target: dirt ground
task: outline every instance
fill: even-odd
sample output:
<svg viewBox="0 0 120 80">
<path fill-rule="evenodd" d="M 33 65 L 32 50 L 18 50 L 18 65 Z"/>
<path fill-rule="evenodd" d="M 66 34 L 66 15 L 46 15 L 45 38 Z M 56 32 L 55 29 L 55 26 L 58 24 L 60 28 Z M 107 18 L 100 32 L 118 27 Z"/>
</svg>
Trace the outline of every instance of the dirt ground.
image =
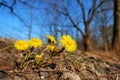
<svg viewBox="0 0 120 80">
<path fill-rule="evenodd" d="M 19 58 L 21 54 L 21 52 L 16 50 L 13 45 L 13 44 L 15 40 L 7 39 L 0 39 L 0 80 L 120 80 L 120 61 L 117 56 L 113 54 L 113 52 L 96 51 L 86 52 L 85 52 L 78 50 L 69 55 L 63 52 L 59 56 L 55 56 L 50 62 L 50 64 L 43 67 L 40 67 L 36 69 L 32 69 L 30 66 L 30 65 L 25 66 L 24 69 L 21 70 L 16 64 L 16 63 Z"/>
</svg>

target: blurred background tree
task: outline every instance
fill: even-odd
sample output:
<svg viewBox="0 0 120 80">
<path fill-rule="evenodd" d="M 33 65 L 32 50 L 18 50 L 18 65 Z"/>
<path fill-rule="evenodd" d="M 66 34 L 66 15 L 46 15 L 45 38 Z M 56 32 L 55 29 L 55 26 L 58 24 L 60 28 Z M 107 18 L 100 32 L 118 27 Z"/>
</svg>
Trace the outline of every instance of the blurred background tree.
<svg viewBox="0 0 120 80">
<path fill-rule="evenodd" d="M 113 34 L 112 48 L 112 49 L 116 51 L 117 51 L 118 54 L 120 50 L 120 45 L 119 47 L 120 43 L 120 0 L 115 0 L 114 3 L 114 21 Z M 120 54 L 119 53 L 119 55 L 120 55 Z"/>
<path fill-rule="evenodd" d="M 19 28 L 15 30 L 15 26 L 13 30 L 14 30 L 21 33 L 18 35 L 26 35 L 27 39 L 29 39 L 32 37 L 36 37 L 33 35 L 36 35 L 41 38 L 45 41 L 44 38 L 45 35 L 48 34 L 55 36 L 58 41 L 60 37 L 60 36 L 64 34 L 67 34 L 72 36 L 76 40 L 78 44 L 78 48 L 86 51 L 95 50 L 99 50 L 101 49 L 107 51 L 111 48 L 112 39 L 112 35 L 114 32 L 112 34 L 113 26 L 113 12 L 114 0 L 29 0 L 10 0 L 12 1 L 5 0 L 1 0 L 0 3 L 0 9 L 5 11 L 6 12 L 8 11 L 13 17 L 17 17 L 19 20 L 21 24 L 19 25 L 22 30 L 26 33 L 22 33 Z M 113 44 L 116 39 L 114 37 L 113 39 Z M 16 20 L 10 19 L 14 21 Z M 9 22 L 8 22 L 6 23 L 11 23 Z M 13 35 L 11 34 L 10 34 L 8 35 Z M 20 38 L 19 36 L 18 39 Z"/>
</svg>

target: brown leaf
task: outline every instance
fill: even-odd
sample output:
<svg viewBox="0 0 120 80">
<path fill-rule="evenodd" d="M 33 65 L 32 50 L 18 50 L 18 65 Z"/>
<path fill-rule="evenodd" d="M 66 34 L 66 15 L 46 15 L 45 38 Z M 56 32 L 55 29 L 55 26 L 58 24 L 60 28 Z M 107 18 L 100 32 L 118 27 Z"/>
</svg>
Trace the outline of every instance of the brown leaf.
<svg viewBox="0 0 120 80">
<path fill-rule="evenodd" d="M 10 70 L 14 68 L 14 63 L 12 62 L 6 62 L 4 59 L 0 58 L 0 69 L 3 70 Z"/>
<path fill-rule="evenodd" d="M 49 59 L 48 62 L 48 64 L 51 64 L 53 62 L 52 59 Z"/>
</svg>

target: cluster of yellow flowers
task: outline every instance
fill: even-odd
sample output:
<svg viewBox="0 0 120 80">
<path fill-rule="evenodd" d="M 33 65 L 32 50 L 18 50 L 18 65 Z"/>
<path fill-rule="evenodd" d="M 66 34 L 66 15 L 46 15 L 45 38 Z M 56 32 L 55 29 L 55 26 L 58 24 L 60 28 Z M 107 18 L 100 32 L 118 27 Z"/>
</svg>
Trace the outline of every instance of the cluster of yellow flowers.
<svg viewBox="0 0 120 80">
<path fill-rule="evenodd" d="M 43 41 L 41 39 L 37 38 L 31 38 L 29 41 L 21 40 L 16 41 L 15 44 L 15 48 L 19 50 L 25 50 L 29 48 L 27 47 L 36 47 L 34 48 L 39 47 L 41 47 L 43 45 Z M 66 51 L 71 52 L 75 51 L 77 49 L 77 45 L 74 39 L 72 39 L 72 37 L 68 35 L 64 35 L 60 38 L 60 42 L 61 46 L 63 46 L 64 47 Z M 51 35 L 47 35 L 46 38 L 48 38 L 49 42 L 49 43 L 53 43 L 49 45 L 46 47 L 52 51 L 50 52 L 54 52 L 54 50 L 57 50 L 56 46 L 55 46 L 57 43 L 56 39 L 52 36 Z"/>
<path fill-rule="evenodd" d="M 43 41 L 41 39 L 35 38 L 31 38 L 29 41 L 21 40 L 16 41 L 15 44 L 15 48 L 19 50 L 25 50 L 29 48 L 27 47 L 41 47 L 43 45 Z"/>
<path fill-rule="evenodd" d="M 36 65 L 36 67 L 42 64 L 43 62 L 43 64 L 47 62 L 47 60 L 49 64 L 50 57 L 51 58 L 59 53 L 63 52 L 64 50 L 68 52 L 72 52 L 76 50 L 77 49 L 77 45 L 75 41 L 71 36 L 67 35 L 63 35 L 60 39 L 60 43 L 62 47 L 60 50 L 57 46 L 57 42 L 55 38 L 56 37 L 50 36 L 52 35 L 47 35 L 46 38 L 48 39 L 48 43 L 43 47 L 43 51 L 40 53 L 39 54 L 35 52 L 35 50 L 34 49 L 38 47 L 42 47 L 43 43 L 43 41 L 41 39 L 37 38 L 32 38 L 28 41 L 24 40 L 17 40 L 14 45 L 16 49 L 20 50 L 24 50 L 25 51 L 23 56 L 22 59 L 24 61 L 20 61 L 24 63 L 24 62 L 29 61 L 31 58 L 35 67 Z M 49 54 L 45 54 L 46 50 L 50 51 Z M 33 54 L 34 52 L 37 54 Z"/>
</svg>

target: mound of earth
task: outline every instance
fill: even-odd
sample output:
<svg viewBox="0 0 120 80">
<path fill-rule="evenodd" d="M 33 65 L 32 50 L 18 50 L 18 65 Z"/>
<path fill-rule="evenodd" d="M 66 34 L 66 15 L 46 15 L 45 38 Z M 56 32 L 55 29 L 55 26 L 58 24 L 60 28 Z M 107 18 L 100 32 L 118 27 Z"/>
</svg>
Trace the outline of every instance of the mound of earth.
<svg viewBox="0 0 120 80">
<path fill-rule="evenodd" d="M 33 69 L 28 65 L 23 68 L 25 69 L 19 69 L 16 63 L 20 56 L 21 52 L 17 51 L 13 46 L 14 40 L 8 39 L 0 39 L 0 80 L 119 80 L 120 78 L 120 64 L 119 60 L 112 56 L 111 58 L 110 53 L 109 51 L 108 53 L 102 52 L 85 52 L 78 50 L 71 54 L 66 54 L 68 53 L 63 52 L 58 56 L 56 56 L 50 60 L 50 64 L 46 66 L 37 68 L 38 69 Z"/>
</svg>

